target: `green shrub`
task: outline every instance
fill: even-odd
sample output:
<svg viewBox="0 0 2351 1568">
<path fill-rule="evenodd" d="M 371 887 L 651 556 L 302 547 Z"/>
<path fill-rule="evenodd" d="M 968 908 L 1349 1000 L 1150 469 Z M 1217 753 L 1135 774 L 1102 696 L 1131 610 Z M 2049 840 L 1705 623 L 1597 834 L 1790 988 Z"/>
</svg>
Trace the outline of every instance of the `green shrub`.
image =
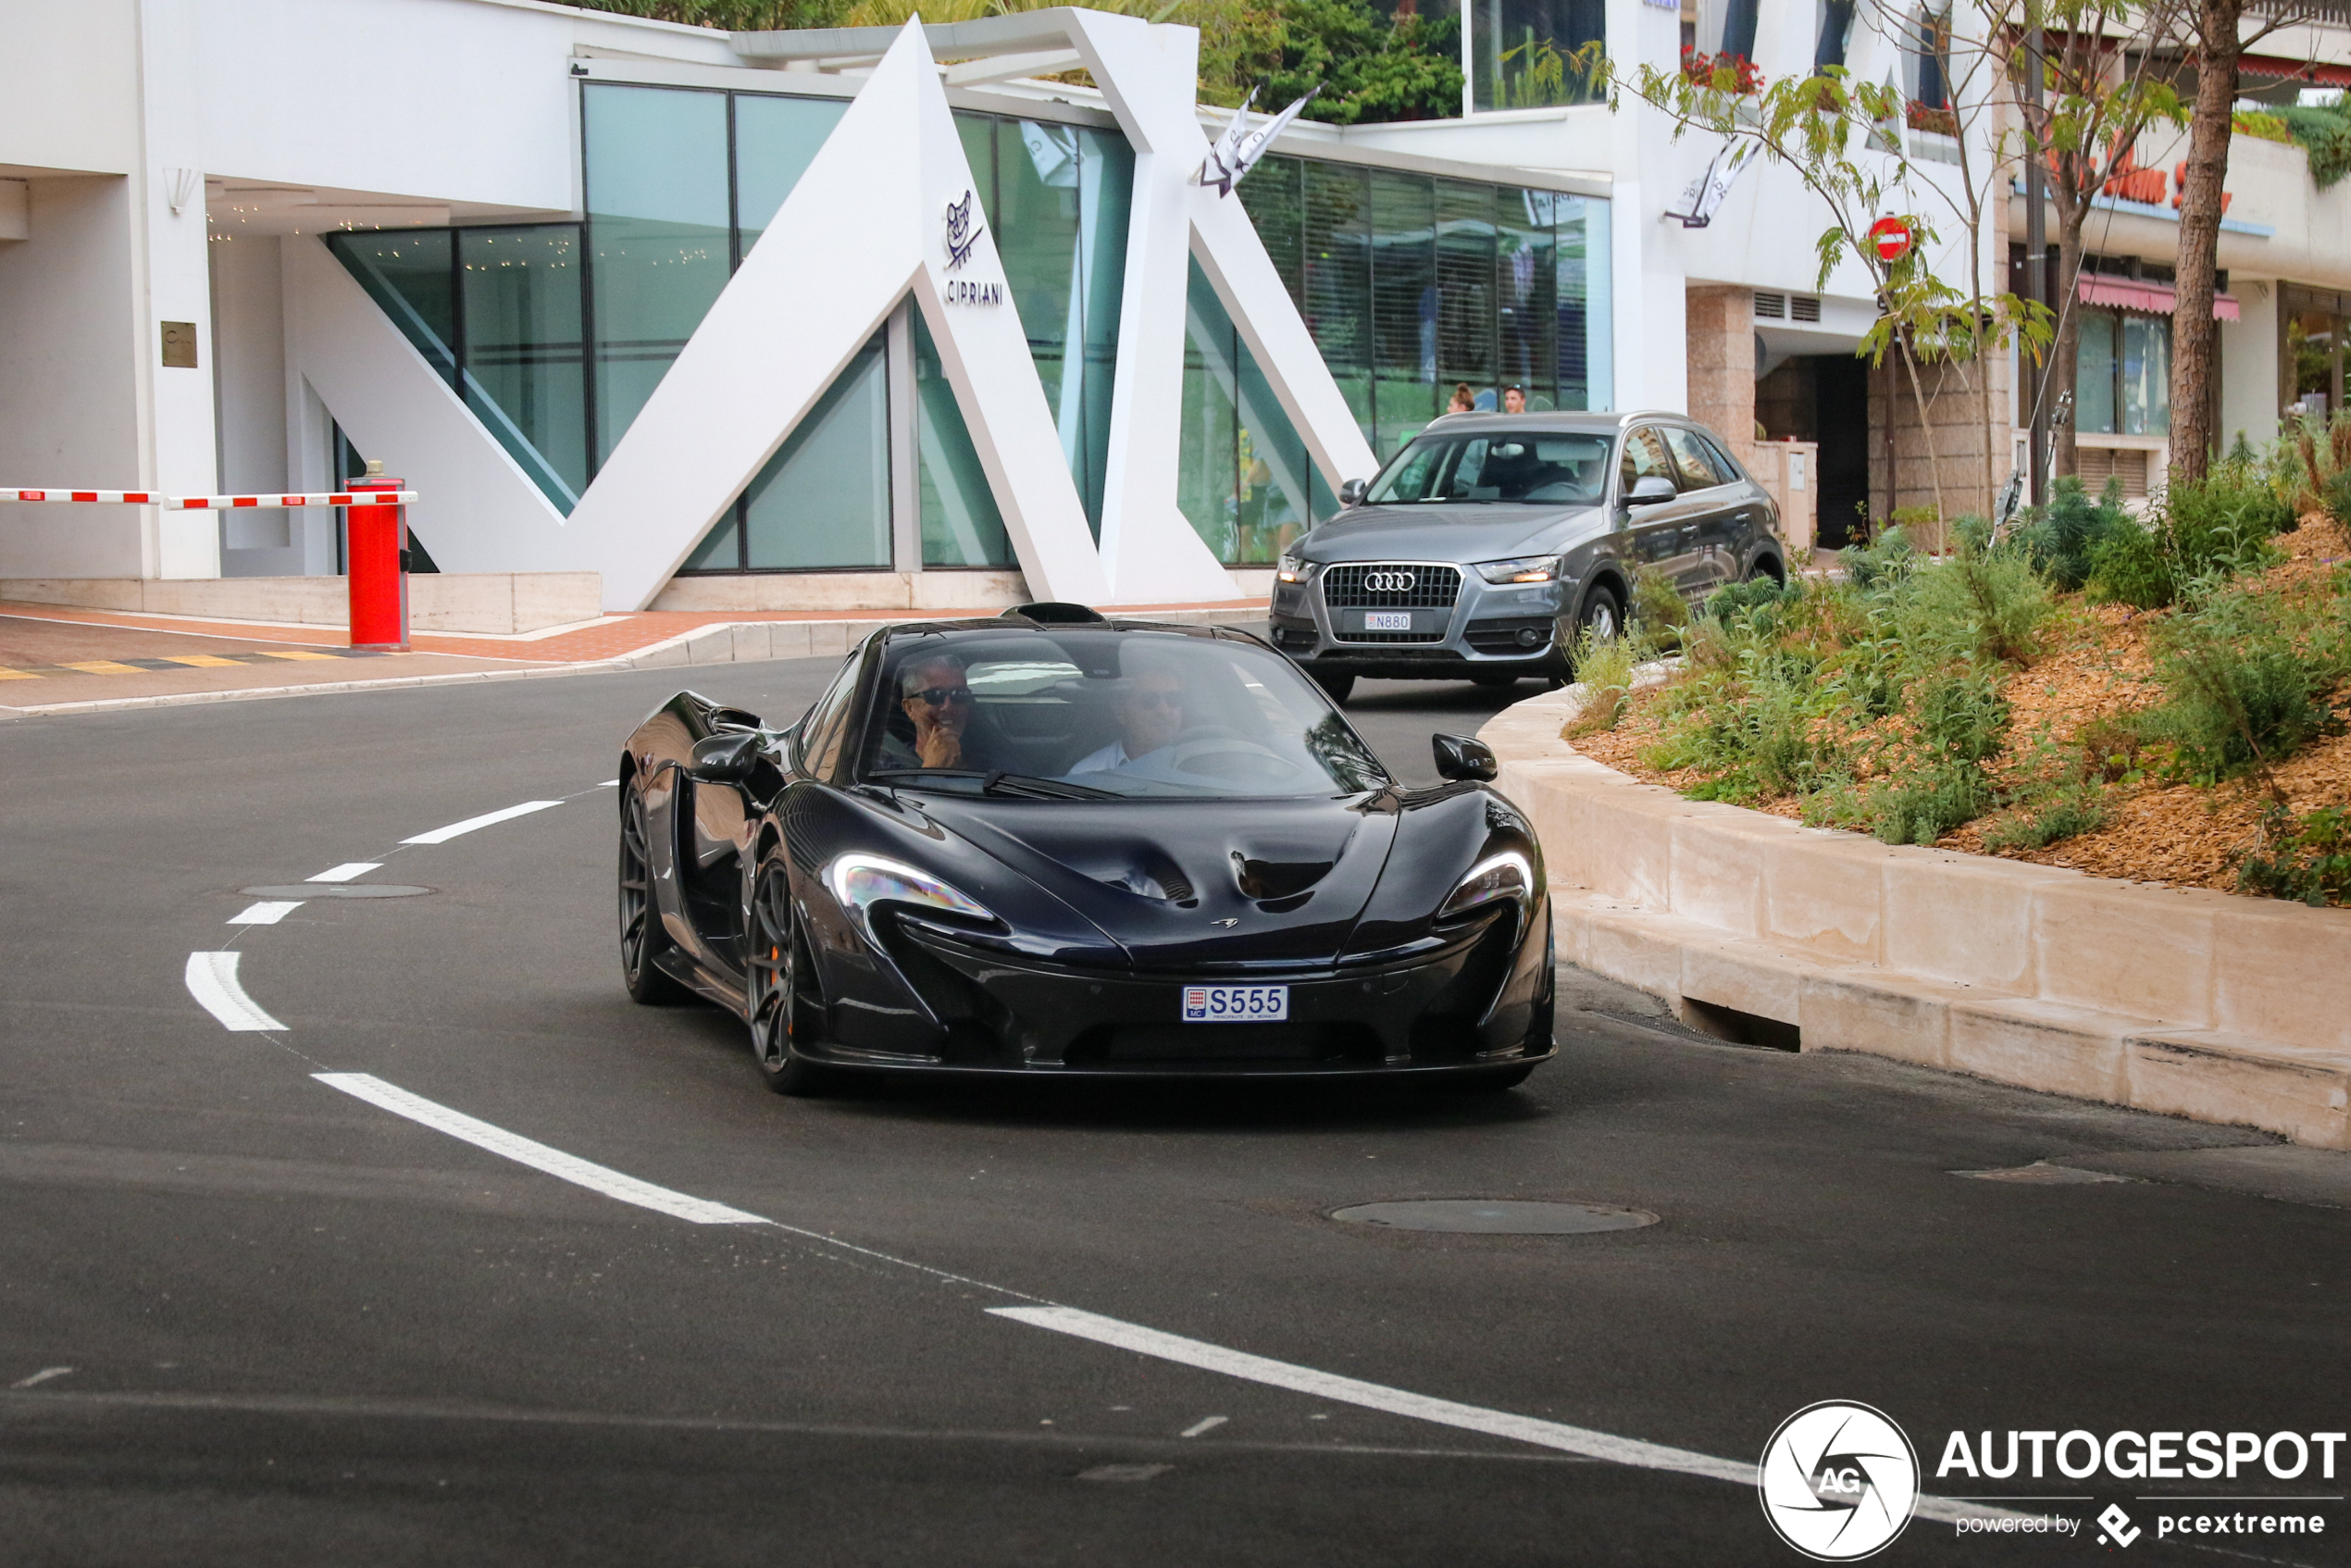
<svg viewBox="0 0 2351 1568">
<path fill-rule="evenodd" d="M 1916 770 L 1897 782 L 1880 786 L 1867 796 L 1864 804 L 1872 830 L 1884 843 L 1930 845 L 1947 832 L 1982 815 L 1992 803 L 1991 782 L 1979 765 L 1952 760 Z"/>
<path fill-rule="evenodd" d="M 2327 515 L 2339 525 L 2351 530 L 2351 469 L 2344 469 L 2331 477 L 2322 492 L 2321 500 Z"/>
<path fill-rule="evenodd" d="M 2152 609 L 2207 595 L 2233 577 L 2262 569 L 2278 558 L 2269 540 L 2295 525 L 2294 510 L 2276 492 L 2267 475 L 2255 467 L 2223 462 L 2204 479 L 2177 479 L 2150 507 L 2146 525 L 2107 531 L 2092 541 L 2087 585 L 2092 598 Z"/>
<path fill-rule="evenodd" d="M 2338 807 L 2319 808 L 2298 821 L 2286 809 L 2272 803 L 2262 823 L 2262 846 L 2247 855 L 2239 867 L 2238 887 L 2241 891 L 2321 906 L 2351 902 L 2351 809 Z"/>
<path fill-rule="evenodd" d="M 2108 815 L 2101 792 L 2091 787 L 2076 785 L 2025 801 L 1985 831 L 1984 841 L 1988 852 L 1998 852 L 2017 849 L 2036 850 L 2104 826 Z"/>
<path fill-rule="evenodd" d="M 2015 550 L 1962 550 L 1939 567 L 1919 573 L 1909 585 L 1909 598 L 1899 618 L 1902 635 L 1926 661 L 1939 663 L 1952 656 L 1986 664 L 2021 666 L 2031 661 L 2037 628 L 2052 608 L 2046 585 L 2029 559 Z"/>
<path fill-rule="evenodd" d="M 2306 655 L 2282 628 L 2270 623 L 2245 632 L 2194 620 L 2174 630 L 2157 667 L 2166 700 L 2141 716 L 2138 726 L 2151 740 L 2171 746 L 2175 774 L 2208 785 L 2281 762 L 2307 742 L 2340 727 L 2325 699 L 2340 674 L 2330 663 Z"/>
<path fill-rule="evenodd" d="M 1759 577 L 1744 582 L 1728 584 L 1715 590 L 1705 601 L 1701 612 L 1704 616 L 1720 623 L 1744 622 L 1767 634 L 1777 628 L 1779 610 L 1802 599 L 1802 585 L 1783 585 L 1770 577 Z"/>
<path fill-rule="evenodd" d="M 1863 591 L 1872 591 L 1908 577 L 1918 566 L 1917 553 L 1909 536 L 1899 528 L 1889 528 L 1864 546 L 1848 546 L 1839 552 L 1838 559 L 1852 584 Z"/>
<path fill-rule="evenodd" d="M 2090 597 L 2098 602 L 2120 603 L 2143 610 L 2159 609 L 2175 602 L 2178 590 L 2168 555 L 2154 530 L 2133 522 L 2122 529 L 2096 540 L 2091 546 L 2087 584 Z"/>
<path fill-rule="evenodd" d="M 1669 574 L 1653 566 L 1644 566 L 1636 572 L 1631 588 L 1632 598 L 1627 618 L 1661 647 L 1679 646 L 1692 617 L 1689 604 Z"/>
<path fill-rule="evenodd" d="M 2052 483 L 2049 504 L 2017 531 L 2017 541 L 2026 554 L 2059 590 L 2078 591 L 2090 578 L 2093 548 L 2107 536 L 2138 528 L 2123 507 L 2120 480 L 2110 479 L 2097 501 L 2092 502 L 2078 477 L 2062 475 Z"/>
<path fill-rule="evenodd" d="M 1628 703 L 1639 654 L 1631 638 L 1597 639 L 1588 627 L 1580 633 L 1574 653 L 1574 670 L 1577 682 L 1587 688 L 1583 709 L 1563 732 L 1563 738 L 1572 740 L 1577 736 L 1615 728 Z"/>
</svg>

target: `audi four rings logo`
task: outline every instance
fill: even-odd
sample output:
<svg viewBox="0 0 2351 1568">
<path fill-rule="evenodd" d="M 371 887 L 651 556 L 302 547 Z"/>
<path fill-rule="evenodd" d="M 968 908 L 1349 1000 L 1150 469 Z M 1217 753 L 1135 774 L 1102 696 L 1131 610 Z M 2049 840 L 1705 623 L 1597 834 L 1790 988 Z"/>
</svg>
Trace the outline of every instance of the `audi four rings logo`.
<svg viewBox="0 0 2351 1568">
<path fill-rule="evenodd" d="M 1401 592 L 1409 591 L 1414 584 L 1416 575 L 1409 571 L 1387 570 L 1367 573 L 1363 580 L 1365 591 L 1382 592 Z"/>
</svg>

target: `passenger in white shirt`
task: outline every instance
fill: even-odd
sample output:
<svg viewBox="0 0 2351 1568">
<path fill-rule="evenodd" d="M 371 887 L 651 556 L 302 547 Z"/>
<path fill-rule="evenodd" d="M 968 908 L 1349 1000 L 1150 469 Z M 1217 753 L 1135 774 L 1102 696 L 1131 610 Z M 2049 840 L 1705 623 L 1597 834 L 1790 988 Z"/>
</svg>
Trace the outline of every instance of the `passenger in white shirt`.
<svg viewBox="0 0 2351 1568">
<path fill-rule="evenodd" d="M 1147 667 L 1129 675 L 1121 707 L 1122 736 L 1082 759 L 1069 769 L 1067 777 L 1129 767 L 1148 760 L 1166 761 L 1153 756 L 1170 746 L 1186 725 L 1186 703 L 1182 681 L 1171 669 Z"/>
</svg>

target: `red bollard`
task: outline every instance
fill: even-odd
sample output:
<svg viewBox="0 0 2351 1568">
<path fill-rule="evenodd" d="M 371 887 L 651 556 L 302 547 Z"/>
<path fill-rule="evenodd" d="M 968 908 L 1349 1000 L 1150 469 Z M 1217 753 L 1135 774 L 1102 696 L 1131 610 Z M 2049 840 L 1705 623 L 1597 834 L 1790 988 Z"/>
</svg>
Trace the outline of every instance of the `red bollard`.
<svg viewBox="0 0 2351 1568">
<path fill-rule="evenodd" d="M 404 507 L 386 503 L 350 506 L 346 513 L 350 647 L 376 651 L 408 651 L 407 586 L 400 557 L 405 541 Z M 347 482 L 346 492 L 399 492 L 404 481 L 381 476 L 379 464 L 371 463 L 369 476 Z"/>
</svg>

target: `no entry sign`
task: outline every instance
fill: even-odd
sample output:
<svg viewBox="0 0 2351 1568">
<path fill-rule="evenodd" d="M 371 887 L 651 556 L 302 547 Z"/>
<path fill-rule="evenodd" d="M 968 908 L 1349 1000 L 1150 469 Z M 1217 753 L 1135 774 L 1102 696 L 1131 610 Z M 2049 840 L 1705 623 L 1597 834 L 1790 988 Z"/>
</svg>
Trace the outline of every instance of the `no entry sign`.
<svg viewBox="0 0 2351 1568">
<path fill-rule="evenodd" d="M 1913 241 L 1912 230 L 1903 219 L 1890 216 L 1879 218 L 1867 232 L 1880 260 L 1888 263 L 1898 261 L 1910 251 Z"/>
</svg>

